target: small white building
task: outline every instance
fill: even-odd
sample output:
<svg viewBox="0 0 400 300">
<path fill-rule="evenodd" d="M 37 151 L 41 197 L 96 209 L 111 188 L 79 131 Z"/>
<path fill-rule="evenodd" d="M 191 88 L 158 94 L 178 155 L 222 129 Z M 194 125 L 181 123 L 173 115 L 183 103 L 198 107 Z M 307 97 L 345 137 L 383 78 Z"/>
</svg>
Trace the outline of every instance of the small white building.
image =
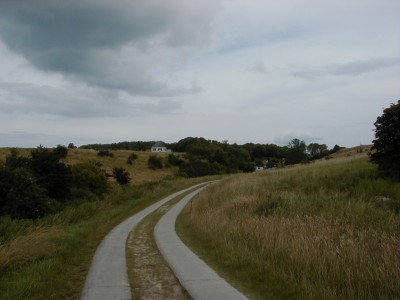
<svg viewBox="0 0 400 300">
<path fill-rule="evenodd" d="M 151 152 L 159 152 L 163 153 L 167 152 L 171 152 L 171 150 L 166 148 L 165 144 L 163 142 L 159 141 L 160 142 L 156 142 L 151 148 Z"/>
</svg>

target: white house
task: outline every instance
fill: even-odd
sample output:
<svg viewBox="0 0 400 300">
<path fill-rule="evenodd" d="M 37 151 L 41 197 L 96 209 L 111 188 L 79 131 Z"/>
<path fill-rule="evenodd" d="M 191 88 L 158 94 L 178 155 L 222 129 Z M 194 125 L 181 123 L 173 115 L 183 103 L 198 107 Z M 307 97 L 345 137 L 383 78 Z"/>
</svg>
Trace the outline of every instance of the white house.
<svg viewBox="0 0 400 300">
<path fill-rule="evenodd" d="M 165 144 L 163 142 L 159 141 L 160 142 L 156 142 L 151 148 L 151 152 L 171 152 L 171 150 L 166 148 Z"/>
</svg>

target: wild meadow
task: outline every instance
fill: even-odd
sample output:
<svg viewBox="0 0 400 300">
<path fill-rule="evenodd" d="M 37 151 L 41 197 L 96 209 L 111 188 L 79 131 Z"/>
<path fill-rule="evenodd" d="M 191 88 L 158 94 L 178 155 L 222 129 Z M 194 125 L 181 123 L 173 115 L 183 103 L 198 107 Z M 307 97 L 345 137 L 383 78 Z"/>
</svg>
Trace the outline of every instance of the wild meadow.
<svg viewBox="0 0 400 300">
<path fill-rule="evenodd" d="M 398 299 L 400 279 L 399 231 L 400 227 L 400 185 L 378 177 L 376 168 L 366 156 L 358 158 L 345 157 L 282 169 L 234 176 L 207 189 L 185 209 L 178 220 L 177 227 L 182 238 L 222 274 L 251 297 L 255 299 Z"/>
</svg>

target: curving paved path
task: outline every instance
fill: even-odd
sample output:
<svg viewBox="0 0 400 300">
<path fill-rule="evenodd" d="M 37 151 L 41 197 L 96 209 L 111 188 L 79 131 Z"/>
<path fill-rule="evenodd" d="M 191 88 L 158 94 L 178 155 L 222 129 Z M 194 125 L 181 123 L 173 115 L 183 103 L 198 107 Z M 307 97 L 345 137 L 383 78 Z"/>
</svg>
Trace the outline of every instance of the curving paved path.
<svg viewBox="0 0 400 300">
<path fill-rule="evenodd" d="M 97 249 L 92 261 L 81 296 L 81 300 L 92 300 L 131 299 L 131 292 L 128 279 L 127 271 L 125 250 L 127 237 L 132 229 L 146 216 L 164 204 L 178 196 L 194 188 L 204 185 L 208 183 L 202 183 L 175 193 L 159 201 L 127 219 L 114 228 L 103 240 Z"/>
<path fill-rule="evenodd" d="M 202 299 L 234 300 L 238 299 L 247 299 L 244 295 L 234 288 L 223 279 L 188 248 L 184 245 L 175 232 L 175 221 L 179 213 L 188 202 L 204 188 L 204 186 L 187 195 L 163 216 L 157 224 L 155 228 L 155 237 L 157 245 L 165 259 L 168 263 L 182 285 L 195 300 Z"/>
</svg>

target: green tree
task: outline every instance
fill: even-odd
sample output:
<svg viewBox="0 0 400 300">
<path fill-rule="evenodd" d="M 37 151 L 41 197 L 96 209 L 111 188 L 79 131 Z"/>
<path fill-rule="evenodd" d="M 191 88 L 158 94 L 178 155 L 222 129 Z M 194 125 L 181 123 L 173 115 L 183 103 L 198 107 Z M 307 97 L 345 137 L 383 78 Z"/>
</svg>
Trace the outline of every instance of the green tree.
<svg viewBox="0 0 400 300">
<path fill-rule="evenodd" d="M 191 178 L 196 177 L 219 174 L 220 173 L 218 169 L 218 164 L 211 164 L 205 161 L 197 160 L 192 160 L 194 161 L 185 162 L 179 166 L 179 170 L 180 174 Z"/>
<path fill-rule="evenodd" d="M 330 151 L 329 149 L 329 154 L 332 154 L 337 152 L 341 150 L 342 149 L 344 148 L 339 146 L 340 145 L 335 144 L 335 145 Z"/>
<path fill-rule="evenodd" d="M 327 145 L 323 144 L 314 143 L 310 143 L 307 147 L 307 151 L 309 155 L 311 160 L 313 160 L 318 159 L 328 154 L 329 153 Z"/>
<path fill-rule="evenodd" d="M 103 194 L 107 192 L 108 187 L 107 178 L 105 171 L 101 169 L 101 165 L 97 163 L 91 162 L 86 162 L 84 163 L 79 163 L 71 167 L 72 171 L 73 185 L 73 193 L 75 198 L 82 197 L 88 198 L 92 194 L 98 197 L 102 197 Z"/>
<path fill-rule="evenodd" d="M 253 152 L 254 153 L 252 153 L 254 157 L 258 158 L 262 158 L 266 157 L 266 149 L 265 145 L 257 144 L 254 147 Z"/>
<path fill-rule="evenodd" d="M 57 156 L 61 159 L 62 158 L 66 158 L 68 153 L 68 148 L 62 145 L 58 145 L 57 147 L 53 149 L 52 153 Z"/>
<path fill-rule="evenodd" d="M 50 198 L 60 200 L 64 200 L 68 198 L 71 185 L 72 182 L 71 171 L 69 167 L 60 161 L 62 154 L 58 151 L 50 151 L 49 149 L 39 146 L 39 147 L 31 151 L 30 167 L 37 179 L 38 184 L 46 189 Z"/>
<path fill-rule="evenodd" d="M 287 152 L 286 163 L 289 164 L 294 164 L 302 162 L 307 160 L 307 155 L 306 151 L 307 147 L 305 142 L 295 138 L 289 143 Z"/>
<path fill-rule="evenodd" d="M 51 211 L 52 202 L 48 197 L 45 189 L 38 185 L 35 177 L 29 170 L 22 168 L 9 169 L 4 167 L 5 168 L 0 168 L 0 213 L 3 215 L 8 215 L 13 218 L 22 219 L 20 218 L 36 219 L 43 216 Z"/>
<path fill-rule="evenodd" d="M 373 148 L 374 152 L 371 156 L 372 161 L 378 164 L 380 171 L 385 174 L 396 180 L 400 180 L 400 100 L 398 100 L 397 104 L 392 103 L 390 107 L 383 110 L 383 114 L 379 116 L 374 124 L 375 126 L 375 139 L 373 142 Z"/>
<path fill-rule="evenodd" d="M 184 160 L 177 156 L 173 154 L 169 154 L 171 155 L 168 155 L 168 163 L 173 166 L 177 166 L 181 165 L 184 161 Z"/>
</svg>

